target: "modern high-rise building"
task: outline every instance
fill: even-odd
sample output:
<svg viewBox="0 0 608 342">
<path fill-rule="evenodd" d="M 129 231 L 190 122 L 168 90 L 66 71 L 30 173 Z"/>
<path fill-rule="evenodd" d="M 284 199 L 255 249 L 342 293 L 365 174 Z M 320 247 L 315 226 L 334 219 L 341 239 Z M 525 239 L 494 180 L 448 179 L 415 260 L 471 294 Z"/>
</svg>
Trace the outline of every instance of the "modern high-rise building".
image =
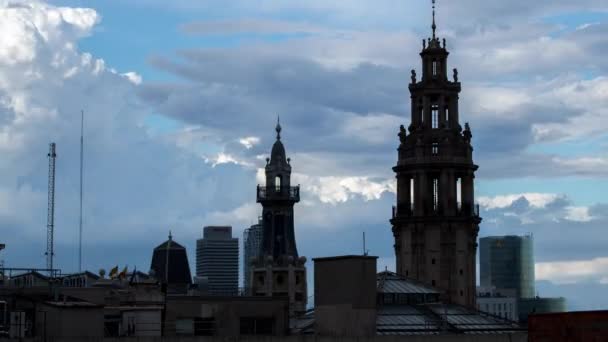
<svg viewBox="0 0 608 342">
<path fill-rule="evenodd" d="M 531 313 L 538 313 L 561 312 L 566 311 L 566 299 L 562 297 L 554 298 L 543 298 L 536 295 L 535 290 L 534 256 L 533 249 L 533 238 L 530 234 L 525 236 L 497 236 L 480 238 L 480 282 L 482 287 L 487 288 L 492 287 L 504 292 L 512 290 L 517 301 L 517 309 L 519 321 L 525 322 Z M 486 302 L 486 298 L 478 298 L 478 302 Z M 484 306 L 479 308 L 483 310 Z"/>
<path fill-rule="evenodd" d="M 261 218 L 258 223 L 253 225 L 244 231 L 243 236 L 243 287 L 248 291 L 251 287 L 251 261 L 260 257 L 263 234 L 263 224 Z"/>
<path fill-rule="evenodd" d="M 450 76 L 448 72 L 448 52 L 445 40 L 436 36 L 436 26 L 433 12 L 432 37 L 424 40 L 420 54 L 422 63 L 421 78 L 417 78 L 416 70 L 412 70 L 409 87 L 411 102 L 411 120 L 407 129 L 402 125 L 399 132 L 398 163 L 393 169 L 397 179 L 397 203 L 391 221 L 395 244 L 396 270 L 399 275 L 415 279 L 440 291 L 443 300 L 475 308 L 476 288 L 476 257 L 477 237 L 481 220 L 474 198 L 474 184 L 475 172 L 478 168 L 473 161 L 472 133 L 468 124 L 460 125 L 459 99 L 461 88 L 456 68 Z"/>
<path fill-rule="evenodd" d="M 203 238 L 197 240 L 196 261 L 196 273 L 197 277 L 204 277 L 207 281 L 208 291 L 210 295 L 219 295 L 232 296 L 238 294 L 238 271 L 239 251 L 238 238 L 232 238 L 232 227 L 228 226 L 210 226 L 204 227 L 203 234 Z"/>
<path fill-rule="evenodd" d="M 515 290 L 516 297 L 525 298 L 531 298 L 535 296 L 535 281 L 533 247 L 533 238 L 530 234 L 526 236 L 501 236 L 485 237 L 480 239 L 480 286 L 487 288 L 494 287 L 498 289 L 511 289 Z"/>
</svg>

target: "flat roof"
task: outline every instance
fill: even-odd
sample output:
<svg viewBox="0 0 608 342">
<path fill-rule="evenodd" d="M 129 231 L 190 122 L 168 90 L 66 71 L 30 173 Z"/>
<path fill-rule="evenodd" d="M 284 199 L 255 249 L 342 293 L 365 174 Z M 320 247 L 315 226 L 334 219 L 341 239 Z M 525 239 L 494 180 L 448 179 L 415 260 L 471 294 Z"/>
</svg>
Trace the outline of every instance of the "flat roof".
<svg viewBox="0 0 608 342">
<path fill-rule="evenodd" d="M 316 262 L 319 261 L 321 262 L 326 261 L 340 260 L 351 259 L 378 259 L 378 256 L 357 255 L 346 255 L 342 256 L 337 256 L 327 257 L 315 258 L 311 259 Z"/>
</svg>

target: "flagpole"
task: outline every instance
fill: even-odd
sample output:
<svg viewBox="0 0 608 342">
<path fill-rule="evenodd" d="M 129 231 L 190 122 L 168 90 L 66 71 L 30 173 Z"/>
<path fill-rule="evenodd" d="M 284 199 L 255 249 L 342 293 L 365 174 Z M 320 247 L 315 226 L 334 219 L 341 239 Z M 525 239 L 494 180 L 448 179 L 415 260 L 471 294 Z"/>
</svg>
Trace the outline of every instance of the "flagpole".
<svg viewBox="0 0 608 342">
<path fill-rule="evenodd" d="M 85 111 L 81 110 L 81 125 L 80 148 L 80 202 L 79 225 L 79 255 L 78 266 L 79 272 L 82 272 L 82 244 L 83 222 L 83 158 L 84 138 L 83 134 L 84 120 L 84 112 Z"/>
</svg>

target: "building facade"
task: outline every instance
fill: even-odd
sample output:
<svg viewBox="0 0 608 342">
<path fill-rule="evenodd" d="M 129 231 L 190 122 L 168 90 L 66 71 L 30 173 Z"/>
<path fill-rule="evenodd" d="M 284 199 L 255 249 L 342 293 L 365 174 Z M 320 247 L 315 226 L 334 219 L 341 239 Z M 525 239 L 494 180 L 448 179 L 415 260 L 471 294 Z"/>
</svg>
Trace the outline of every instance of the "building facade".
<svg viewBox="0 0 608 342">
<path fill-rule="evenodd" d="M 530 315 L 538 314 L 551 313 L 559 313 L 566 312 L 567 308 L 566 299 L 562 297 L 545 298 L 537 297 L 532 298 L 520 298 L 518 302 L 519 304 L 518 306 L 519 320 L 523 322 L 527 322 Z"/>
<path fill-rule="evenodd" d="M 497 236 L 480 238 L 480 285 L 483 287 L 492 287 L 508 289 L 515 289 L 517 297 L 527 298 L 531 298 L 535 296 L 535 281 L 533 247 L 533 238 L 530 234 L 526 236 Z"/>
<path fill-rule="evenodd" d="M 209 295 L 225 295 L 232 296 L 238 294 L 238 271 L 239 251 L 238 238 L 232 238 L 232 227 L 228 226 L 210 226 L 204 228 L 202 239 L 197 240 L 197 247 L 196 254 L 197 258 L 196 271 L 197 277 L 207 278 L 208 290 Z"/>
<path fill-rule="evenodd" d="M 419 80 L 413 69 L 409 89 L 411 97 L 411 121 L 408 128 L 400 127 L 397 165 L 393 168 L 397 179 L 397 205 L 393 209 L 391 223 L 395 241 L 396 273 L 439 289 L 443 300 L 475 308 L 476 288 L 476 250 L 480 219 L 478 208 L 474 201 L 474 177 L 478 166 L 473 163 L 471 142 L 472 134 L 469 125 L 465 123 L 464 128 L 460 125 L 459 96 L 461 89 L 457 70 L 453 69 L 453 75 L 449 79 L 447 61 L 449 53 L 446 48 L 446 42 L 435 35 L 436 28 L 433 10 L 432 38 L 423 41 L 423 48 L 420 54 L 422 61 L 422 76 Z"/>
<path fill-rule="evenodd" d="M 263 234 L 263 224 L 261 218 L 258 223 L 245 230 L 243 234 L 243 282 L 243 288 L 248 292 L 251 287 L 251 261 L 260 257 Z"/>
<path fill-rule="evenodd" d="M 477 295 L 477 309 L 481 311 L 513 321 L 518 321 L 519 314 L 518 309 L 518 299 L 514 290 L 506 289 L 487 288 L 479 287 Z"/>
<path fill-rule="evenodd" d="M 290 180 L 291 172 L 290 158 L 286 158 L 285 149 L 281 141 L 281 125 L 277 123 L 276 130 L 277 136 L 265 168 L 266 186 L 257 186 L 257 202 L 261 204 L 263 208 L 262 216 L 263 232 L 261 252 L 260 257 L 252 262 L 252 294 L 256 296 L 289 297 L 290 314 L 306 311 L 307 295 L 306 270 L 305 266 L 306 258 L 299 257 L 296 245 L 294 225 L 294 205 L 300 201 L 299 186 L 291 186 Z"/>
</svg>

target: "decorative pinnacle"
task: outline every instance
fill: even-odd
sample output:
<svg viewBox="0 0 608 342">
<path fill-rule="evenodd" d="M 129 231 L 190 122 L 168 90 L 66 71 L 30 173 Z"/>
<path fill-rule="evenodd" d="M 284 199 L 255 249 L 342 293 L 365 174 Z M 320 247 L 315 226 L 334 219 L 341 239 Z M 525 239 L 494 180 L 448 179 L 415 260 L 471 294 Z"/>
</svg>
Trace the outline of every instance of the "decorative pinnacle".
<svg viewBox="0 0 608 342">
<path fill-rule="evenodd" d="M 436 30 L 435 15 L 435 6 L 436 0 L 432 0 L 432 14 L 433 20 L 432 24 L 433 36 L 433 40 L 434 40 L 436 36 L 435 37 Z"/>
<path fill-rule="evenodd" d="M 168 235 L 169 240 L 172 240 L 172 233 L 170 229 L 169 233 L 169 237 Z"/>
<path fill-rule="evenodd" d="M 280 118 L 278 115 L 277 120 L 277 124 L 275 129 L 277 133 L 277 140 L 281 140 L 280 133 L 282 129 L 280 125 Z"/>
</svg>

